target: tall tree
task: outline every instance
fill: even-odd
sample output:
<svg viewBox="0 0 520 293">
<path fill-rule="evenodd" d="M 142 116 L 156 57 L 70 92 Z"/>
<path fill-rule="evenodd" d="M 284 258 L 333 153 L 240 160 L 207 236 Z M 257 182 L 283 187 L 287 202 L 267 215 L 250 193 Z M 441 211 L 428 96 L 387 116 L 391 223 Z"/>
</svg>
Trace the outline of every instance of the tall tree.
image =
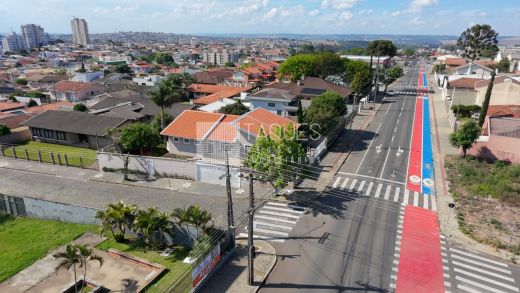
<svg viewBox="0 0 520 293">
<path fill-rule="evenodd" d="M 351 84 L 356 74 L 357 73 L 361 71 L 365 71 L 369 72 L 370 69 L 368 64 L 362 61 L 358 60 L 354 60 L 344 59 L 344 80 L 347 84 Z"/>
<path fill-rule="evenodd" d="M 480 134 L 481 129 L 472 119 L 463 124 L 463 126 L 457 131 L 450 134 L 450 142 L 453 146 L 461 148 L 463 153 L 462 156 L 465 157 L 468 150 L 478 138 Z"/>
<path fill-rule="evenodd" d="M 314 60 L 314 56 L 309 54 L 300 54 L 291 56 L 281 64 L 277 72 L 280 78 L 284 78 L 282 77 L 290 76 L 292 81 L 295 82 L 303 76 L 316 76 L 316 70 Z"/>
<path fill-rule="evenodd" d="M 481 127 L 483 126 L 487 113 L 494 85 L 495 75 L 496 75 L 494 71 L 493 71 L 491 75 L 491 78 L 488 84 L 487 90 L 485 96 L 481 110 L 478 123 L 478 126 Z"/>
<path fill-rule="evenodd" d="M 209 226 L 210 222 L 212 222 L 212 215 L 208 211 L 201 209 L 199 205 L 193 205 L 189 207 L 188 206 L 187 212 L 190 223 L 194 225 L 196 227 L 197 231 L 197 238 L 199 238 L 199 229 L 201 229 L 203 233 L 206 233 L 207 229 Z"/>
<path fill-rule="evenodd" d="M 237 115 L 242 115 L 250 111 L 249 107 L 245 106 L 240 100 L 232 104 L 227 105 L 223 107 L 219 110 L 219 113 Z"/>
<path fill-rule="evenodd" d="M 395 66 L 388 69 L 384 69 L 384 73 L 383 71 L 381 82 L 385 85 L 384 92 L 384 94 L 386 94 L 388 86 L 389 85 L 393 83 L 398 79 L 403 76 L 403 72 L 402 68 L 398 66 Z"/>
<path fill-rule="evenodd" d="M 343 62 L 340 57 L 340 56 L 334 53 L 330 52 L 322 52 L 314 55 L 314 65 L 317 75 L 322 78 L 326 78 L 328 76 L 334 75 L 342 73 L 344 69 Z"/>
<path fill-rule="evenodd" d="M 151 93 L 151 98 L 154 103 L 161 108 L 161 127 L 163 130 L 165 126 L 164 121 L 165 112 L 165 108 L 171 107 L 175 102 L 180 102 L 188 99 L 188 87 L 194 82 L 194 78 L 190 75 L 186 73 L 182 74 L 173 74 L 168 76 L 165 80 L 161 81 Z"/>
<path fill-rule="evenodd" d="M 121 201 L 109 204 L 107 209 L 103 211 L 98 211 L 95 217 L 101 220 L 102 227 L 101 230 L 102 231 L 110 230 L 116 242 L 123 242 L 125 238 L 126 231 L 132 229 L 135 220 L 137 207 L 134 205 L 128 205 Z"/>
<path fill-rule="evenodd" d="M 172 224 L 169 215 L 166 213 L 161 212 L 156 208 L 149 208 L 144 210 L 138 210 L 136 216 L 135 226 L 137 229 L 144 237 L 145 242 L 149 245 L 153 247 L 159 247 L 163 238 L 163 233 L 165 233 L 170 229 Z"/>
<path fill-rule="evenodd" d="M 143 156 L 143 149 L 151 149 L 155 147 L 159 144 L 161 139 L 159 133 L 155 131 L 150 125 L 141 122 L 137 122 L 131 124 L 122 130 L 119 142 L 125 150 L 132 152 L 138 151 Z"/>
<path fill-rule="evenodd" d="M 72 268 L 74 275 L 74 292 L 76 293 L 78 292 L 77 283 L 77 273 L 76 266 L 81 266 L 82 260 L 78 252 L 77 247 L 70 243 L 66 245 L 65 251 L 56 253 L 53 256 L 56 258 L 61 260 L 57 266 L 56 269 L 64 268 L 68 270 Z"/>
<path fill-rule="evenodd" d="M 297 121 L 299 124 L 304 123 L 304 112 L 302 106 L 301 100 L 298 100 L 298 107 L 296 112 L 297 120 Z"/>
<path fill-rule="evenodd" d="M 311 44 L 303 44 L 300 48 L 299 53 L 304 54 L 312 54 L 316 52 L 315 47 Z"/>
<path fill-rule="evenodd" d="M 491 26 L 486 24 L 482 25 L 478 24 L 467 29 L 462 33 L 457 42 L 457 45 L 464 50 L 463 57 L 471 59 L 473 61 L 478 60 L 483 56 L 484 51 L 488 51 L 487 55 L 491 55 L 495 56 L 498 51 L 498 42 L 497 38 L 499 34 L 493 30 Z"/>
<path fill-rule="evenodd" d="M 357 96 L 363 96 L 367 95 L 370 91 L 372 87 L 372 82 L 371 77 L 369 71 L 368 71 L 362 70 L 364 71 L 360 71 L 355 74 L 352 82 L 351 85 L 352 90 L 356 93 Z"/>
<path fill-rule="evenodd" d="M 305 121 L 312 129 L 316 130 L 319 129 L 320 134 L 327 134 L 343 115 L 347 113 L 346 103 L 344 98 L 337 94 L 332 92 L 326 92 L 314 98 L 306 112 Z"/>
</svg>

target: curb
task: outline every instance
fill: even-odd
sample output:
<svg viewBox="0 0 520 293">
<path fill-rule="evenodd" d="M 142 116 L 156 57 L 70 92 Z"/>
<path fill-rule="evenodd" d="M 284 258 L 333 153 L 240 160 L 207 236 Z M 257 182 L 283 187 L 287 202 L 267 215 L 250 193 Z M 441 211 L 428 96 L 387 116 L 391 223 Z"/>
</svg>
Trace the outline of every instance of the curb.
<svg viewBox="0 0 520 293">
<path fill-rule="evenodd" d="M 264 285 L 266 280 L 270 274 L 274 269 L 277 263 L 277 254 L 276 250 L 269 242 L 265 241 L 264 241 L 273 251 L 274 256 L 274 260 L 272 263 L 270 268 L 267 272 L 264 277 L 254 291 L 255 293 L 259 291 L 263 284 Z"/>
</svg>

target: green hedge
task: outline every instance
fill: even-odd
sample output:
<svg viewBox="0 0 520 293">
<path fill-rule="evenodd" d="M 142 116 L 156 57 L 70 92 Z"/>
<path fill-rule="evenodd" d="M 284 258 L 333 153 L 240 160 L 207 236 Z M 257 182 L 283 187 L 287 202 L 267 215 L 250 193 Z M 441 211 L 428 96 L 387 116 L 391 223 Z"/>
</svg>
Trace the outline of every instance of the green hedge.
<svg viewBox="0 0 520 293">
<path fill-rule="evenodd" d="M 457 118 L 470 118 L 473 113 L 475 113 L 480 112 L 481 108 L 480 106 L 476 105 L 452 105 L 451 108 L 452 111 L 457 114 Z"/>
</svg>

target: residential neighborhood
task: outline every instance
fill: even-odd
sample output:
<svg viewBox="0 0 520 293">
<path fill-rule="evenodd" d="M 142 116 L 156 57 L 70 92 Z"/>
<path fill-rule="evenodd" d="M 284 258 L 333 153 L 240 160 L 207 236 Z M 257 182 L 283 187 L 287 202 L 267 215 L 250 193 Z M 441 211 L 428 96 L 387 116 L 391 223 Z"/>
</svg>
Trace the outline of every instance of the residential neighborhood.
<svg viewBox="0 0 520 293">
<path fill-rule="evenodd" d="M 32 1 L 4 3 L 0 23 L 0 292 L 399 292 L 520 292 L 520 137 L 520 43 L 517 2 L 505 0 L 500 5 L 477 1 L 465 4 L 445 0 L 367 1 L 166 1 L 125 3 L 111 0 L 103 2 Z"/>
</svg>

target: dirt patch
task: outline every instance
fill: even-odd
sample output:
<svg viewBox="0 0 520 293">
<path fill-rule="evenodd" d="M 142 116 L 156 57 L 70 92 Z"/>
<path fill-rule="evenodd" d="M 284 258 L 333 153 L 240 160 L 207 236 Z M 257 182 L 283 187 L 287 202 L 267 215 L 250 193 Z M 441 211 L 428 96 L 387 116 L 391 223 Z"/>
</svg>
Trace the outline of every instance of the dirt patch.
<svg viewBox="0 0 520 293">
<path fill-rule="evenodd" d="M 450 190 L 456 203 L 457 218 L 461 232 L 480 242 L 498 248 L 507 249 L 516 254 L 520 254 L 520 166 L 507 165 L 501 162 L 495 163 L 483 161 L 472 158 L 463 159 L 457 156 L 446 156 L 446 169 Z"/>
</svg>

